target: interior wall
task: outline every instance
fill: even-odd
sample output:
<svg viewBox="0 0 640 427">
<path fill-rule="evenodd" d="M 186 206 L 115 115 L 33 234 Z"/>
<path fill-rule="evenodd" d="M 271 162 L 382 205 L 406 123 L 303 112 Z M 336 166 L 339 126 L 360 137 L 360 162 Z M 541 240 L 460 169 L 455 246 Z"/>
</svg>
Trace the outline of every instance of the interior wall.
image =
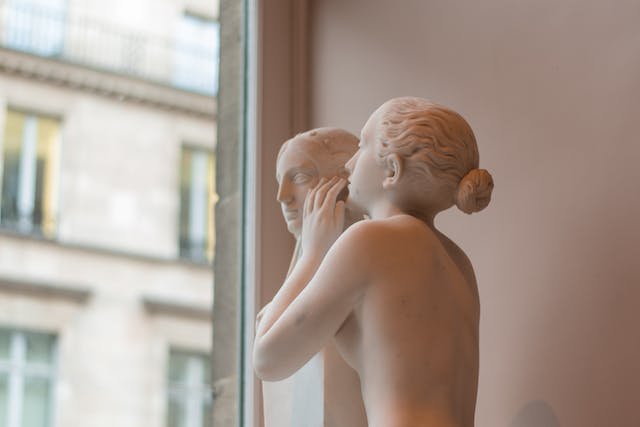
<svg viewBox="0 0 640 427">
<path fill-rule="evenodd" d="M 598 2 L 541 0 L 534 2 L 491 0 L 481 2 L 450 0 L 325 0 L 312 2 L 311 127 L 335 125 L 358 133 L 370 113 L 387 98 L 405 95 L 423 96 L 454 108 L 466 117 L 475 131 L 480 149 L 481 165 L 493 174 L 496 185 L 492 202 L 484 212 L 470 216 L 450 209 L 439 217 L 436 225 L 467 252 L 476 270 L 481 298 L 481 366 L 476 425 L 522 427 L 640 426 L 640 413 L 637 409 L 640 374 L 640 332 L 637 319 L 640 297 L 639 169 L 640 149 L 637 127 L 640 111 L 640 2 L 633 1 Z"/>
</svg>

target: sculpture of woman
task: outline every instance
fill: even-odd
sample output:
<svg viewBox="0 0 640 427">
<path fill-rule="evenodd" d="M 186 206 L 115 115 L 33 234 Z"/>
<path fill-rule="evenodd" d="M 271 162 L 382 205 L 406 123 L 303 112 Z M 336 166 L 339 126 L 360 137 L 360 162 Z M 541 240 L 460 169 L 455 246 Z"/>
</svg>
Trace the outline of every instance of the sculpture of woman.
<svg viewBox="0 0 640 427">
<path fill-rule="evenodd" d="M 258 324 L 254 349 L 254 368 L 259 377 L 269 379 L 288 377 L 332 338 L 343 357 L 359 373 L 369 426 L 375 427 L 454 426 L 473 427 L 477 389 L 479 301 L 473 268 L 463 251 L 434 227 L 434 216 L 455 204 L 466 213 L 480 211 L 489 203 L 493 182 L 489 172 L 478 168 L 478 152 L 474 135 L 466 121 L 454 111 L 420 98 L 406 97 L 390 100 L 377 109 L 364 126 L 358 152 L 348 163 L 350 199 L 366 211 L 370 219 L 355 224 L 343 233 L 344 203 L 336 198 L 346 184 L 346 180 L 335 178 L 325 181 L 310 192 L 305 202 L 302 235 L 302 255 Z"/>
<path fill-rule="evenodd" d="M 317 186 L 321 178 L 344 177 L 348 176 L 345 165 L 358 149 L 358 137 L 339 128 L 324 127 L 308 131 L 297 135 L 283 144 L 277 157 L 277 173 L 278 189 L 277 198 L 281 205 L 288 229 L 296 237 L 296 245 L 289 269 L 289 275 L 301 254 L 300 236 L 302 231 L 303 207 L 305 199 L 310 190 Z M 329 342 L 322 351 L 324 400 L 322 410 L 323 425 L 330 427 L 361 427 L 367 425 L 358 377 L 354 370 L 346 364 L 337 351 L 334 343 Z M 346 213 L 345 228 L 362 218 L 362 214 L 347 208 Z M 271 424 L 281 427 L 290 421 L 267 419 L 267 427 Z M 293 418 L 290 422 L 294 425 L 300 421 Z"/>
<path fill-rule="evenodd" d="M 321 178 L 331 178 L 335 176 L 347 178 L 348 174 L 345 168 L 346 162 L 354 155 L 358 148 L 358 137 L 344 130 L 330 127 L 324 127 L 301 133 L 290 139 L 281 146 L 277 159 L 277 172 L 278 190 L 277 199 L 281 204 L 282 211 L 289 231 L 296 239 L 296 248 L 293 255 L 290 267 L 290 272 L 300 254 L 300 238 L 302 227 L 302 208 L 308 192 L 317 185 Z M 362 217 L 348 209 L 346 221 L 347 226 Z"/>
</svg>

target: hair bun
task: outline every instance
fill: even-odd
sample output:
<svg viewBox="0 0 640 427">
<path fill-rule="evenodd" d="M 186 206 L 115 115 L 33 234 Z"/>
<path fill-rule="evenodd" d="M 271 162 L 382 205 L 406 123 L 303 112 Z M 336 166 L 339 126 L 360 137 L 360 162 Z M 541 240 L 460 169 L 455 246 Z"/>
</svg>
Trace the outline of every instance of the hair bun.
<svg viewBox="0 0 640 427">
<path fill-rule="evenodd" d="M 491 195 L 494 185 L 491 174 L 486 169 L 472 169 L 460 181 L 455 199 L 456 206 L 465 213 L 469 214 L 480 211 L 488 205 L 491 199 Z"/>
</svg>

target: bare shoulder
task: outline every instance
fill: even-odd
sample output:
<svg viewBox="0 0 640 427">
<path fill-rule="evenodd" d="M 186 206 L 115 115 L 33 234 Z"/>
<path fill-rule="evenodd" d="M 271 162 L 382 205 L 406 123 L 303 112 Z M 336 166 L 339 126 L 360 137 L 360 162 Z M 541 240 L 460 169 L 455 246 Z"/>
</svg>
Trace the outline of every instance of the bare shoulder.
<svg viewBox="0 0 640 427">
<path fill-rule="evenodd" d="M 399 215 L 388 218 L 361 221 L 353 225 L 343 233 L 335 244 L 345 252 L 367 254 L 373 256 L 391 250 L 395 250 L 398 246 L 403 247 L 411 242 L 415 242 L 417 238 L 423 242 L 436 243 L 438 238 L 434 232 L 420 220 L 409 215 Z"/>
</svg>

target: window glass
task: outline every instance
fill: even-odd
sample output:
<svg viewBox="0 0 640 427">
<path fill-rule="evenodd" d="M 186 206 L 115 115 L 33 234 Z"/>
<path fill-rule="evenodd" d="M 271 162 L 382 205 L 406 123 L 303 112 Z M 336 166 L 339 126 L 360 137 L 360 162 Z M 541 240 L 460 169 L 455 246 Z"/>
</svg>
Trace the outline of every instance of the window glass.
<svg viewBox="0 0 640 427">
<path fill-rule="evenodd" d="M 170 357 L 169 370 L 169 383 L 173 385 L 178 384 L 182 385 L 186 383 L 187 379 L 187 373 L 189 358 L 189 356 L 183 353 L 176 352 L 172 352 Z"/>
<path fill-rule="evenodd" d="M 9 110 L 6 115 L 4 136 L 3 141 L 3 166 L 2 189 L 2 198 L 0 216 L 0 223 L 5 224 L 16 224 L 18 216 L 18 198 L 20 159 L 25 116 L 16 112 Z"/>
<path fill-rule="evenodd" d="M 26 361 L 30 363 L 51 363 L 53 355 L 53 346 L 55 338 L 51 335 L 40 333 L 30 332 L 24 334 L 26 343 Z"/>
<path fill-rule="evenodd" d="M 9 331 L 4 329 L 0 329 L 0 361 L 7 360 L 10 358 L 10 341 L 11 337 Z"/>
<path fill-rule="evenodd" d="M 185 89 L 202 92 L 213 95 L 217 93 L 218 86 L 219 24 L 214 20 L 185 13 L 178 26 L 178 31 L 176 37 L 174 59 L 174 69 L 173 80 L 174 84 Z"/>
<path fill-rule="evenodd" d="M 209 356 L 205 354 L 198 354 L 173 350 L 172 349 L 169 360 L 168 387 L 168 406 L 167 423 L 169 427 L 207 427 L 211 425 L 212 403 L 209 371 Z"/>
<path fill-rule="evenodd" d="M 3 402 L 13 421 L 7 426 L 0 413 L 0 427 L 35 425 L 50 417 L 51 426 L 86 426 L 97 420 L 113 426 L 152 419 L 156 426 L 208 423 L 212 403 L 209 398 L 188 398 L 195 365 L 208 380 L 210 359 L 177 358 L 169 368 L 165 355 L 175 344 L 203 353 L 211 352 L 214 282 L 214 217 L 217 132 L 221 123 L 230 128 L 241 128 L 224 117 L 218 101 L 219 1 L 131 0 L 88 1 L 52 0 L 0 0 L 0 46 L 16 69 L 0 71 L 0 109 L 0 242 L 5 256 L 0 256 L 0 272 L 16 281 L 10 289 L 0 286 L 1 305 L 8 308 L 0 325 L 0 374 L 5 375 Z M 65 371 L 63 392 L 56 401 L 45 389 L 45 381 L 56 391 L 54 368 L 57 361 L 74 371 Z M 215 415 L 237 410 L 232 398 L 216 402 Z M 42 330 L 56 330 L 67 339 L 13 329 L 25 325 Z M 169 377 L 175 378 L 172 397 L 168 403 L 166 385 Z M 235 210 L 225 225 L 241 228 Z M 241 90 L 232 90 L 227 96 L 239 98 L 228 105 L 240 104 Z M 232 68 L 239 85 L 241 68 Z M 240 316 L 228 315 L 230 325 Z M 237 253 L 226 245 L 224 251 Z"/>
<path fill-rule="evenodd" d="M 61 54 L 63 49 L 66 12 L 66 0 L 6 0 L 3 5 L 5 9 L 4 18 L 4 28 L 3 35 L 4 44 L 12 48 L 44 56 L 52 56 Z"/>
<path fill-rule="evenodd" d="M 0 427 L 5 427 L 7 422 L 8 414 L 8 375 L 0 369 Z"/>
<path fill-rule="evenodd" d="M 50 379 L 36 376 L 27 376 L 24 381 L 24 394 L 22 412 L 22 427 L 45 427 L 51 424 L 48 410 L 50 402 Z"/>
</svg>

